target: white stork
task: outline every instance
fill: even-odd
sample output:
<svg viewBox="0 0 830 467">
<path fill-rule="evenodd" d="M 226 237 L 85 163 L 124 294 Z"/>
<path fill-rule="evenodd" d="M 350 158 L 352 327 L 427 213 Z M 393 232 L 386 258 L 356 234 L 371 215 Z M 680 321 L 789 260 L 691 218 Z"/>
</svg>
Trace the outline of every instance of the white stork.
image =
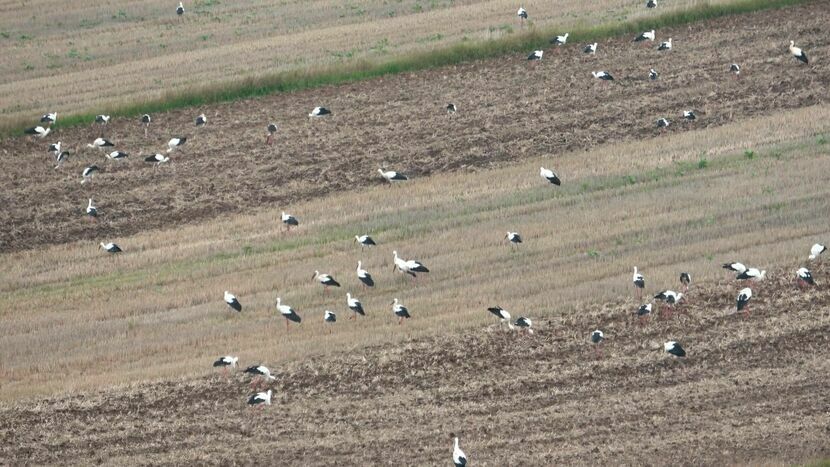
<svg viewBox="0 0 830 467">
<path fill-rule="evenodd" d="M 378 169 L 378 171 L 385 180 L 391 184 L 395 182 L 405 181 L 409 179 L 407 176 L 399 172 L 393 171 L 386 171 L 382 169 Z"/>
<path fill-rule="evenodd" d="M 169 153 L 173 151 L 175 149 L 185 144 L 188 138 L 184 137 L 174 137 L 169 140 L 167 144 L 168 148 L 166 152 Z"/>
<path fill-rule="evenodd" d="M 100 114 L 95 116 L 95 123 L 97 123 L 100 125 L 107 125 L 112 117 L 109 115 Z"/>
<path fill-rule="evenodd" d="M 202 113 L 195 118 L 195 126 L 198 127 L 202 127 L 206 125 L 208 121 L 206 116 Z"/>
<path fill-rule="evenodd" d="M 238 301 L 237 297 L 228 291 L 224 291 L 224 301 L 229 307 L 237 312 L 242 312 L 242 304 Z"/>
<path fill-rule="evenodd" d="M 672 308 L 676 304 L 683 298 L 684 294 L 669 290 L 665 290 L 654 296 L 654 299 L 659 300 L 664 302 L 664 304 L 661 308 L 661 314 L 666 311 L 666 309 L 670 307 Z"/>
<path fill-rule="evenodd" d="M 827 250 L 827 247 L 821 244 L 817 243 L 816 243 L 811 247 L 810 251 L 810 255 L 808 257 L 809 260 L 814 260 L 820 256 L 821 254 Z"/>
<path fill-rule="evenodd" d="M 729 263 L 724 263 L 722 266 L 723 269 L 726 269 L 731 271 L 736 272 L 739 274 L 745 272 L 748 268 L 743 264 L 739 262 L 731 262 Z"/>
<path fill-rule="evenodd" d="M 730 71 L 732 72 L 735 79 L 738 80 L 741 72 L 741 68 L 740 65 L 736 63 L 732 63 L 730 67 Z"/>
<path fill-rule="evenodd" d="M 671 123 L 668 119 L 664 118 L 661 118 L 656 121 L 656 126 L 659 128 L 664 129 L 668 128 L 671 124 Z"/>
<path fill-rule="evenodd" d="M 658 79 L 659 78 L 659 74 L 652 68 L 651 68 L 648 75 L 650 80 L 652 80 L 653 81 Z"/>
<path fill-rule="evenodd" d="M 267 145 L 271 145 L 274 134 L 277 132 L 278 128 L 276 124 L 274 123 L 269 123 L 267 126 L 267 132 L 266 143 Z"/>
<path fill-rule="evenodd" d="M 455 114 L 457 111 L 457 106 L 453 103 L 448 103 L 446 107 L 446 110 L 448 114 Z"/>
<path fill-rule="evenodd" d="M 686 357 L 686 352 L 681 345 L 681 344 L 675 341 L 669 341 L 664 344 L 664 351 L 676 357 Z"/>
<path fill-rule="evenodd" d="M 406 307 L 399 303 L 399 300 L 395 297 L 392 303 L 391 302 L 393 312 L 398 318 L 398 324 L 401 326 L 403 319 L 408 319 L 411 317 Z"/>
<path fill-rule="evenodd" d="M 362 262 L 358 261 L 356 272 L 358 278 L 364 287 L 372 287 L 375 285 L 372 277 L 369 272 L 362 268 Z"/>
<path fill-rule="evenodd" d="M 365 235 L 356 235 L 353 243 L 359 243 L 361 244 L 361 248 L 366 247 L 376 246 L 376 244 L 374 240 L 368 235 L 364 234 Z"/>
<path fill-rule="evenodd" d="M 646 7 L 650 9 L 656 8 L 657 7 L 657 3 L 656 0 L 648 0 L 646 4 Z"/>
<path fill-rule="evenodd" d="M 282 210 L 281 217 L 281 222 L 286 226 L 286 232 L 290 231 L 290 229 L 293 225 L 295 227 L 299 225 L 298 219 L 294 216 L 283 211 Z"/>
<path fill-rule="evenodd" d="M 692 121 L 696 120 L 696 115 L 694 111 L 695 110 L 684 110 L 681 117 L 687 120 Z"/>
<path fill-rule="evenodd" d="M 161 164 L 169 162 L 169 157 L 163 155 L 158 153 L 150 156 L 145 157 L 144 161 L 148 163 L 153 163 L 155 168 L 158 168 Z"/>
<path fill-rule="evenodd" d="M 528 18 L 528 14 L 526 9 L 523 8 L 523 6 L 519 6 L 521 7 L 517 10 L 517 16 L 520 20 L 520 27 L 523 27 L 524 21 Z"/>
<path fill-rule="evenodd" d="M 281 304 L 281 299 L 282 298 L 278 297 L 276 306 L 278 310 L 281 314 L 286 320 L 286 328 L 288 331 L 290 322 L 301 323 L 301 318 L 290 306 Z"/>
<path fill-rule="evenodd" d="M 595 55 L 597 50 L 597 47 L 598 43 L 594 42 L 596 43 L 589 44 L 583 49 L 583 53 L 591 55 Z"/>
<path fill-rule="evenodd" d="M 639 42 L 652 41 L 652 43 L 655 39 L 655 30 L 650 30 L 652 31 L 647 31 L 643 32 L 637 36 L 635 37 L 634 42 Z"/>
<path fill-rule="evenodd" d="M 508 241 L 511 246 L 511 247 L 515 245 L 516 246 L 521 243 L 522 243 L 522 239 L 521 235 L 517 232 L 512 232 L 508 231 L 504 238 Z"/>
<path fill-rule="evenodd" d="M 182 16 L 185 12 L 182 1 L 181 3 L 180 1 L 176 9 L 176 13 L 178 16 Z"/>
<path fill-rule="evenodd" d="M 557 186 L 561 186 L 561 181 L 558 176 L 555 172 L 549 169 L 543 168 L 545 167 L 540 167 L 540 176 L 545 179 L 552 184 Z"/>
<path fill-rule="evenodd" d="M 521 332 L 525 332 L 529 334 L 533 334 L 533 330 L 531 329 L 532 325 L 532 319 L 522 316 L 517 319 L 514 324 Z"/>
<path fill-rule="evenodd" d="M 85 184 L 87 182 L 91 180 L 95 173 L 101 171 L 97 165 L 90 165 L 85 168 L 82 173 L 82 179 L 81 184 Z"/>
<path fill-rule="evenodd" d="M 559 35 L 550 40 L 550 44 L 555 45 L 558 47 L 560 47 L 566 44 L 569 36 L 569 33 L 565 33 L 564 35 Z"/>
<path fill-rule="evenodd" d="M 357 315 L 365 316 L 366 314 L 361 302 L 356 298 L 352 297 L 350 293 L 347 293 L 347 305 L 349 309 L 353 311 L 353 315 L 348 319 L 356 319 Z"/>
<path fill-rule="evenodd" d="M 658 46 L 657 50 L 660 51 L 668 51 L 672 49 L 672 38 L 667 39 L 669 40 L 663 42 Z"/>
<path fill-rule="evenodd" d="M 332 324 L 336 322 L 336 315 L 333 311 L 325 310 L 323 318 L 324 323 Z M 329 330 L 329 334 L 333 333 L 332 332 L 331 327 Z"/>
<path fill-rule="evenodd" d="M 92 143 L 87 144 L 87 147 L 101 150 L 107 147 L 113 147 L 116 145 L 108 140 L 100 137 L 95 139 Z"/>
<path fill-rule="evenodd" d="M 749 302 L 752 296 L 752 290 L 748 287 L 741 290 L 737 298 L 737 312 L 743 311 L 745 319 L 750 315 Z"/>
<path fill-rule="evenodd" d="M 56 122 L 57 118 L 57 112 L 53 112 L 45 114 L 40 118 L 40 123 L 45 123 L 48 125 L 50 125 Z"/>
<path fill-rule="evenodd" d="M 99 248 L 103 249 L 109 253 L 113 254 L 120 253 L 123 251 L 117 244 L 111 242 L 107 243 L 102 242 L 99 244 Z"/>
<path fill-rule="evenodd" d="M 272 391 L 273 390 L 269 389 L 265 392 L 260 392 L 250 396 L 248 400 L 248 405 L 254 406 L 258 405 L 263 408 L 266 405 L 271 405 Z"/>
<path fill-rule="evenodd" d="M 792 56 L 799 61 L 805 64 L 809 64 L 809 59 L 804 51 L 798 47 L 796 47 L 794 41 L 791 40 L 790 43 L 789 50 Z"/>
<path fill-rule="evenodd" d="M 116 161 L 125 159 L 130 156 L 129 155 L 128 153 L 120 151 L 113 151 L 113 152 L 106 154 L 106 157 L 111 160 L 116 160 Z"/>
<path fill-rule="evenodd" d="M 238 363 L 238 357 L 232 356 L 222 356 L 213 362 L 213 367 L 221 367 L 226 374 L 229 368 L 236 368 Z"/>
<path fill-rule="evenodd" d="M 609 81 L 614 81 L 614 77 L 609 73 L 606 71 L 598 71 L 596 72 L 592 72 L 592 75 L 594 78 L 606 83 L 611 82 Z"/>
<path fill-rule="evenodd" d="M 639 307 L 636 313 L 639 319 L 639 323 L 642 325 L 645 320 L 650 316 L 653 307 L 651 303 L 647 303 L 649 304 L 644 304 Z"/>
<path fill-rule="evenodd" d="M 692 279 L 690 273 L 685 272 L 681 272 L 679 278 L 681 284 L 682 284 L 684 288 L 684 292 L 687 292 Z"/>
<path fill-rule="evenodd" d="M 748 268 L 736 276 L 736 279 L 741 280 L 752 280 L 758 282 L 764 280 L 766 272 L 765 270 L 760 270 L 756 268 Z"/>
<path fill-rule="evenodd" d="M 54 168 L 57 169 L 67 160 L 70 155 L 70 151 L 63 151 L 56 155 L 56 164 Z"/>
<path fill-rule="evenodd" d="M 152 119 L 150 115 L 148 114 L 144 114 L 141 118 L 141 122 L 144 127 L 144 136 L 147 137 L 148 133 L 148 129 Z"/>
<path fill-rule="evenodd" d="M 263 382 L 272 381 L 276 379 L 271 373 L 271 371 L 266 366 L 260 365 L 252 365 L 243 371 L 243 374 L 249 374 L 253 375 L 252 377 L 251 386 Z"/>
<path fill-rule="evenodd" d="M 815 284 L 814 280 L 810 271 L 804 267 L 800 267 L 796 272 L 796 279 L 800 289 L 806 285 L 810 285 L 814 286 Z"/>
<path fill-rule="evenodd" d="M 602 352 L 601 348 L 604 338 L 604 334 L 601 330 L 597 329 L 597 330 L 593 331 L 590 337 L 591 341 L 594 345 L 595 350 L 597 358 L 602 358 Z"/>
<path fill-rule="evenodd" d="M 61 150 L 62 143 L 59 141 L 57 143 L 53 143 L 49 145 L 48 151 L 52 153 L 56 156 L 60 154 Z"/>
<path fill-rule="evenodd" d="M 397 251 L 393 251 L 393 272 L 396 268 L 403 273 L 410 274 L 413 278 L 418 276 L 414 273 L 430 273 L 429 269 L 421 263 L 415 260 L 405 260 L 398 257 Z"/>
<path fill-rule="evenodd" d="M 507 323 L 511 328 L 512 326 L 510 323 L 511 316 L 509 312 L 498 305 L 493 307 L 488 307 L 487 310 L 491 313 L 500 318 L 500 324 Z"/>
<path fill-rule="evenodd" d="M 643 275 L 638 272 L 638 269 L 635 265 L 634 272 L 632 278 L 633 285 L 638 299 L 641 299 L 643 291 L 645 284 L 645 280 Z"/>
<path fill-rule="evenodd" d="M 88 219 L 95 221 L 98 215 L 98 211 L 96 206 L 93 203 L 93 199 L 89 197 L 88 201 L 88 205 L 85 210 Z"/>
<path fill-rule="evenodd" d="M 36 126 L 34 127 L 28 128 L 23 132 L 26 134 L 35 136 L 39 138 L 43 138 L 49 134 L 51 130 L 49 127 Z"/>
<path fill-rule="evenodd" d="M 527 60 L 530 61 L 538 61 L 542 60 L 544 52 L 544 50 L 535 50 L 528 55 Z"/>
<path fill-rule="evenodd" d="M 332 275 L 328 274 L 322 274 L 316 270 L 312 278 L 317 280 L 320 284 L 324 286 L 324 291 L 328 291 L 328 287 L 340 287 L 340 284 L 336 281 Z"/>
<path fill-rule="evenodd" d="M 466 456 L 459 446 L 459 438 L 453 434 L 449 435 L 454 438 L 453 449 L 453 453 L 452 455 L 453 459 L 454 467 L 466 467 L 468 461 Z"/>
<path fill-rule="evenodd" d="M 320 107 L 318 106 L 313 109 L 308 115 L 309 119 L 321 117 L 328 116 L 332 115 L 332 112 L 328 109 L 324 107 Z"/>
</svg>

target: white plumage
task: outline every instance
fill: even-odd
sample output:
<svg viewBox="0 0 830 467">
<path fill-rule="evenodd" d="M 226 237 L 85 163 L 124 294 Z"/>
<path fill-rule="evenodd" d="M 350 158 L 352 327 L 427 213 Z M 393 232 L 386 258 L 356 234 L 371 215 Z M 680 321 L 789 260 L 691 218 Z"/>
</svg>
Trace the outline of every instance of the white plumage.
<svg viewBox="0 0 830 467">
<path fill-rule="evenodd" d="M 820 255 L 827 250 L 826 246 L 825 246 L 821 244 L 817 243 L 813 245 L 812 246 L 810 250 L 810 254 L 808 257 L 809 260 L 813 260 L 815 259 Z"/>
<path fill-rule="evenodd" d="M 185 144 L 188 138 L 184 137 L 173 137 L 168 141 L 167 146 L 168 146 L 167 153 L 171 152 L 175 149 Z"/>
<path fill-rule="evenodd" d="M 229 307 L 237 312 L 242 312 L 242 306 L 237 297 L 228 291 L 224 291 L 224 301 Z"/>
<path fill-rule="evenodd" d="M 395 182 L 405 181 L 409 179 L 407 176 L 399 172 L 393 171 L 386 171 L 382 169 L 378 169 L 378 173 L 379 172 L 383 178 L 391 184 Z"/>
<path fill-rule="evenodd" d="M 808 64 L 809 60 L 806 54 L 803 50 L 798 47 L 796 47 L 794 41 L 790 41 L 789 51 L 793 57 L 804 64 Z"/>
<path fill-rule="evenodd" d="M 540 176 L 545 179 L 549 182 L 554 185 L 561 186 L 561 181 L 558 176 L 555 172 L 549 169 L 543 168 L 545 167 L 540 167 Z"/>
<path fill-rule="evenodd" d="M 672 38 L 669 38 L 668 40 L 661 43 L 658 47 L 658 51 L 668 51 L 672 49 Z"/>
</svg>

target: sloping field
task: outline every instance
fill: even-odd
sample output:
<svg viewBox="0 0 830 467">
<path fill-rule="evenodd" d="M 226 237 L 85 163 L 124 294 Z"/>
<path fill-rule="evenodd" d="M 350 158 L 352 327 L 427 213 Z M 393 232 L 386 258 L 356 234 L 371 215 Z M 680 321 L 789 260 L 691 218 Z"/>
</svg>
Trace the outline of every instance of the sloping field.
<svg viewBox="0 0 830 467">
<path fill-rule="evenodd" d="M 821 57 L 830 54 L 828 35 L 819 33 L 830 18 L 830 3 L 820 2 L 805 6 L 727 18 L 658 33 L 658 39 L 674 38 L 675 50 L 665 54 L 622 38 L 603 42 L 595 59 L 583 55 L 576 44 L 557 53 L 551 52 L 534 67 L 518 56 L 304 92 L 156 115 L 148 139 L 137 121 L 113 121 L 106 135 L 131 156 L 127 162 L 113 163 L 84 146 L 100 134 L 97 128 L 67 128 L 37 143 L 21 138 L 4 141 L 0 161 L 1 200 L 5 208 L 0 213 L 0 249 L 7 251 L 82 239 L 95 241 L 262 207 L 288 207 L 295 201 L 380 183 L 375 170 L 382 164 L 418 176 L 442 171 L 491 166 L 596 146 L 604 142 L 657 137 L 652 144 L 663 144 L 653 122 L 664 115 L 676 121 L 668 132 L 715 126 L 750 117 L 827 101 L 830 72 Z M 191 138 L 181 152 L 174 152 L 170 165 L 156 171 L 139 157 L 160 151 L 173 134 Z M 55 171 L 45 145 L 58 139 L 75 154 L 63 168 Z M 795 38 L 813 56 L 815 65 L 799 66 L 787 54 L 788 39 Z M 103 216 L 95 226 L 80 220 L 88 197 L 95 198 Z M 332 120 L 308 122 L 305 116 L 315 105 L 325 105 L 334 111 Z M 80 171 L 95 162 L 105 171 L 92 184 L 80 185 Z M 590 72 L 602 69 L 612 72 L 619 80 L 606 87 L 592 81 Z M 274 146 L 265 147 L 265 125 L 272 120 L 282 126 Z M 208 127 L 196 132 L 192 119 L 203 110 L 210 118 Z M 699 119 L 693 124 L 679 121 L 681 110 L 698 109 Z M 736 61 L 743 65 L 743 78 L 736 82 L 728 72 L 729 64 Z M 450 101 L 457 104 L 460 112 L 450 119 L 442 109 Z M 650 66 L 661 72 L 661 79 L 653 83 L 646 78 Z M 621 158 L 619 164 L 630 164 L 632 158 Z"/>
<path fill-rule="evenodd" d="M 789 269 L 772 271 L 777 278 L 757 289 L 749 319 L 728 314 L 739 284 L 724 282 L 693 287 L 678 317 L 638 326 L 630 313 L 636 304 L 622 301 L 536 321 L 537 333 L 528 337 L 497 330 L 495 326 L 373 347 L 279 366 L 274 403 L 263 411 L 246 408 L 247 377 L 218 375 L 126 387 L 118 390 L 0 406 L 0 458 L 9 463 L 136 464 L 399 465 L 450 465 L 450 432 L 458 433 L 473 466 L 596 464 L 701 465 L 792 465 L 830 456 L 830 399 L 826 383 L 830 320 L 828 310 L 830 269 L 813 268 L 820 287 L 799 293 L 792 283 Z M 678 361 L 660 352 L 663 341 L 677 337 L 690 353 L 687 361 Z M 599 326 L 608 336 L 601 359 L 596 357 L 587 335 Z"/>
<path fill-rule="evenodd" d="M 417 0 L 340 2 L 331 0 L 298 1 L 256 0 L 237 1 L 205 0 L 185 1 L 186 14 L 179 19 L 175 14 L 176 0 L 116 0 L 105 2 L 86 0 L 66 2 L 57 9 L 50 0 L 17 1 L 0 1 L 0 72 L 0 129 L 50 111 L 69 113 L 100 111 L 188 91 L 217 87 L 265 75 L 357 63 L 361 61 L 374 62 L 412 52 L 426 51 L 465 41 L 480 41 L 514 35 L 521 27 L 515 13 L 519 4 L 511 0 Z M 673 0 L 654 11 L 645 9 L 643 0 L 591 0 L 576 2 L 561 0 L 531 0 L 523 4 L 530 12 L 530 22 L 524 29 L 543 29 L 555 24 L 567 29 L 654 16 L 699 5 L 698 0 Z M 708 0 L 711 5 L 730 4 L 734 0 Z"/>
</svg>

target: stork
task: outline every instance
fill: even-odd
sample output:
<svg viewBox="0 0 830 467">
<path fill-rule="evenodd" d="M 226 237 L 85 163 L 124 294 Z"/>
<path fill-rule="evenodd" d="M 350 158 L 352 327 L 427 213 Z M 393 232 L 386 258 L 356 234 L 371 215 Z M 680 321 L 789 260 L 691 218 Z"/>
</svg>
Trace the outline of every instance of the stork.
<svg viewBox="0 0 830 467">
<path fill-rule="evenodd" d="M 656 121 L 656 126 L 659 128 L 664 129 L 668 128 L 671 124 L 671 123 L 668 119 L 664 118 L 661 118 Z"/>
<path fill-rule="evenodd" d="M 533 330 L 531 329 L 532 325 L 532 319 L 522 316 L 517 319 L 514 324 L 521 332 L 529 334 L 533 334 Z"/>
<path fill-rule="evenodd" d="M 454 439 L 453 446 L 453 452 L 452 456 L 454 465 L 454 467 L 466 467 L 468 461 L 466 455 L 459 446 L 459 438 L 453 434 L 449 435 Z"/>
<path fill-rule="evenodd" d="M 274 123 L 269 123 L 267 127 L 267 132 L 266 143 L 267 145 L 271 145 L 274 134 L 277 132 L 278 128 L 276 124 Z"/>
<path fill-rule="evenodd" d="M 99 248 L 103 249 L 109 253 L 114 254 L 121 253 L 123 250 L 116 244 L 111 242 L 107 243 L 102 242 L 99 244 Z"/>
<path fill-rule="evenodd" d="M 301 317 L 290 306 L 281 304 L 281 299 L 282 298 L 278 297 L 276 306 L 278 310 L 285 319 L 286 327 L 288 331 L 290 322 L 301 323 Z"/>
<path fill-rule="evenodd" d="M 511 232 L 509 230 L 504 238 L 508 241 L 511 246 L 512 247 L 522 243 L 522 238 L 518 232 Z"/>
<path fill-rule="evenodd" d="M 688 292 L 689 286 L 691 282 L 691 276 L 689 273 L 685 272 L 681 272 L 679 278 L 680 282 L 683 286 L 684 288 L 684 292 Z"/>
<path fill-rule="evenodd" d="M 358 278 L 364 287 L 372 287 L 375 285 L 372 277 L 369 272 L 362 268 L 362 262 L 358 261 L 356 272 Z"/>
<path fill-rule="evenodd" d="M 386 171 L 379 168 L 378 171 L 385 180 L 390 183 L 390 185 L 396 182 L 404 181 L 409 180 L 407 176 L 401 173 L 394 171 Z"/>
<path fill-rule="evenodd" d="M 799 287 L 800 288 L 810 285 L 810 286 L 814 286 L 815 284 L 814 280 L 810 271 L 804 267 L 800 267 L 796 272 L 796 280 Z"/>
<path fill-rule="evenodd" d="M 748 318 L 750 313 L 749 302 L 752 296 L 752 290 L 748 287 L 741 290 L 737 298 L 737 312 L 743 312 L 744 318 Z"/>
<path fill-rule="evenodd" d="M 397 256 L 397 251 L 393 251 L 393 271 L 397 268 L 403 273 L 410 274 L 413 278 L 417 277 L 415 273 L 430 273 L 429 269 L 424 265 L 418 261 L 414 260 L 405 260 Z"/>
<path fill-rule="evenodd" d="M 158 153 L 150 156 L 145 157 L 145 162 L 154 164 L 154 168 L 158 168 L 161 164 L 169 162 L 169 157 L 163 155 Z"/>
<path fill-rule="evenodd" d="M 88 206 L 87 206 L 85 211 L 88 219 L 89 219 L 94 222 L 98 216 L 98 212 L 97 208 L 93 203 L 93 199 L 89 197 L 88 202 Z"/>
<path fill-rule="evenodd" d="M 57 112 L 53 112 L 42 115 L 40 119 L 40 123 L 44 123 L 50 126 L 56 122 L 57 118 Z"/>
<path fill-rule="evenodd" d="M 528 55 L 527 60 L 530 61 L 538 61 L 542 60 L 544 52 L 544 50 L 535 50 Z"/>
<path fill-rule="evenodd" d="M 108 140 L 101 137 L 95 139 L 92 143 L 87 143 L 87 147 L 95 149 L 103 150 L 105 148 L 110 147 L 114 147 L 115 144 Z"/>
<path fill-rule="evenodd" d="M 524 6 L 520 6 L 520 7 L 517 11 L 517 16 L 520 20 L 520 28 L 522 28 L 525 20 L 527 20 L 528 16 L 527 10 L 522 7 Z"/>
<path fill-rule="evenodd" d="M 168 148 L 166 152 L 169 153 L 186 143 L 187 139 L 186 137 L 174 137 L 169 140 L 167 144 Z"/>
<path fill-rule="evenodd" d="M 144 133 L 145 139 L 148 135 L 148 129 L 152 119 L 150 115 L 148 114 L 144 114 L 141 118 L 141 122 L 144 128 Z"/>
<path fill-rule="evenodd" d="M 510 322 L 511 316 L 509 312 L 498 305 L 493 307 L 488 307 L 487 310 L 491 313 L 500 318 L 500 324 L 508 323 L 508 327 L 511 327 Z"/>
<path fill-rule="evenodd" d="M 319 107 L 319 106 L 312 109 L 312 110 L 308 115 L 309 119 L 323 117 L 332 115 L 332 112 L 328 109 L 324 107 Z"/>
<path fill-rule="evenodd" d="M 686 357 L 686 352 L 683 348 L 679 342 L 673 341 L 669 341 L 664 344 L 664 351 L 676 357 Z"/>
<path fill-rule="evenodd" d="M 692 121 L 696 120 L 696 115 L 694 111 L 695 110 L 684 110 L 682 114 L 682 118 L 688 120 L 688 121 Z"/>
<path fill-rule="evenodd" d="M 640 325 L 643 325 L 644 321 L 648 319 L 652 311 L 652 303 L 647 303 L 649 304 L 644 304 L 640 306 L 636 312 L 637 317 L 638 315 Z"/>
<path fill-rule="evenodd" d="M 643 32 L 637 36 L 635 37 L 634 42 L 639 42 L 652 41 L 652 43 L 655 39 L 655 30 L 650 30 L 652 31 L 647 31 Z"/>
<path fill-rule="evenodd" d="M 194 122 L 196 127 L 202 127 L 206 125 L 208 121 L 208 120 L 204 113 L 202 113 L 196 117 Z"/>
<path fill-rule="evenodd" d="M 234 356 L 222 356 L 212 363 L 214 368 L 219 367 L 223 368 L 223 372 L 227 375 L 229 368 L 236 368 L 238 363 L 239 358 Z"/>
<path fill-rule="evenodd" d="M 404 319 L 408 319 L 411 317 L 409 313 L 407 308 L 401 304 L 399 302 L 398 298 L 394 298 L 393 302 L 391 302 L 393 312 L 398 318 L 398 324 L 401 325 Z"/>
<path fill-rule="evenodd" d="M 590 55 L 595 55 L 597 50 L 597 47 L 598 43 L 594 42 L 596 43 L 589 44 L 585 47 L 583 49 L 583 53 Z"/>
<path fill-rule="evenodd" d="M 82 179 L 81 184 L 85 184 L 86 182 L 91 181 L 95 173 L 101 171 L 97 165 L 90 165 L 85 168 L 82 172 Z"/>
<path fill-rule="evenodd" d="M 226 290 L 224 293 L 224 300 L 228 307 L 237 312 L 242 312 L 242 306 L 236 296 Z"/>
<path fill-rule="evenodd" d="M 638 269 L 635 265 L 634 272 L 632 278 L 633 285 L 635 289 L 635 293 L 638 300 L 642 299 L 642 295 L 644 288 L 645 284 L 645 280 L 643 275 L 638 272 Z"/>
<path fill-rule="evenodd" d="M 180 1 L 176 9 L 176 14 L 181 17 L 184 13 L 185 12 L 182 1 L 181 3 Z"/>
<path fill-rule="evenodd" d="M 668 308 L 672 308 L 683 298 L 684 294 L 669 290 L 664 290 L 653 297 L 657 300 L 663 301 L 663 306 L 661 306 L 661 315 L 665 313 Z M 670 312 L 668 316 L 671 316 Z"/>
<path fill-rule="evenodd" d="M 446 107 L 446 110 L 449 115 L 455 114 L 457 111 L 457 106 L 453 103 L 448 103 Z"/>
<path fill-rule="evenodd" d="M 298 219 L 294 216 L 283 211 L 282 210 L 281 217 L 281 222 L 286 226 L 286 232 L 289 232 L 291 227 L 293 226 L 295 227 L 299 225 Z"/>
<path fill-rule="evenodd" d="M 597 329 L 597 330 L 593 331 L 590 337 L 591 341 L 594 345 L 596 356 L 598 359 L 602 357 L 602 351 L 601 347 L 604 339 L 604 334 L 601 330 Z"/>
<path fill-rule="evenodd" d="M 667 39 L 669 40 L 663 42 L 658 46 L 657 50 L 660 51 L 670 51 L 672 48 L 672 38 Z"/>
<path fill-rule="evenodd" d="M 550 40 L 549 43 L 558 47 L 556 48 L 566 45 L 569 35 L 569 33 L 565 33 L 564 35 L 559 35 L 555 37 Z"/>
<path fill-rule="evenodd" d="M 25 134 L 32 135 L 39 138 L 43 138 L 49 134 L 52 128 L 48 127 L 36 126 L 35 127 L 27 128 L 24 132 Z"/>
<path fill-rule="evenodd" d="M 809 59 L 804 51 L 798 47 L 796 47 L 794 41 L 791 40 L 790 43 L 789 50 L 792 56 L 797 60 L 805 64 L 809 64 Z"/>
<path fill-rule="evenodd" d="M 129 154 L 125 152 L 119 151 L 113 151 L 113 152 L 106 154 L 106 157 L 111 160 L 115 160 L 117 161 L 125 159 L 130 156 L 129 155 Z"/>
<path fill-rule="evenodd" d="M 652 68 L 651 68 L 648 75 L 650 80 L 652 80 L 653 81 L 658 79 L 659 77 L 659 73 Z"/>
<path fill-rule="evenodd" d="M 70 155 L 70 151 L 63 151 L 59 153 L 57 153 L 55 158 L 56 160 L 56 164 L 53 168 L 57 169 L 67 160 Z"/>
<path fill-rule="evenodd" d="M 820 256 L 821 254 L 827 250 L 827 247 L 821 244 L 817 243 L 816 243 L 811 247 L 810 251 L 810 255 L 808 256 L 808 260 L 814 260 Z"/>
<path fill-rule="evenodd" d="M 376 246 L 375 242 L 369 235 L 363 234 L 365 235 L 356 235 L 353 243 L 357 243 L 361 244 L 361 248 L 365 247 L 369 247 Z"/>
<path fill-rule="evenodd" d="M 545 179 L 552 184 L 557 186 L 561 186 L 561 181 L 558 176 L 555 172 L 549 169 L 543 168 L 545 167 L 540 167 L 540 176 Z"/>
<path fill-rule="evenodd" d="M 735 80 L 736 78 L 736 80 L 740 78 L 741 69 L 740 65 L 736 63 L 732 63 L 730 67 L 730 70 L 733 74 Z"/>
<path fill-rule="evenodd" d="M 361 302 L 356 298 L 352 297 L 350 293 L 347 293 L 347 307 L 353 311 L 353 315 L 349 318 L 350 320 L 355 319 L 357 315 L 365 316 L 366 314 Z"/>
<path fill-rule="evenodd" d="M 324 291 L 328 291 L 328 287 L 340 287 L 340 284 L 336 281 L 332 275 L 328 274 L 322 274 L 316 270 L 312 278 L 317 280 L 320 284 L 324 286 Z"/>
</svg>

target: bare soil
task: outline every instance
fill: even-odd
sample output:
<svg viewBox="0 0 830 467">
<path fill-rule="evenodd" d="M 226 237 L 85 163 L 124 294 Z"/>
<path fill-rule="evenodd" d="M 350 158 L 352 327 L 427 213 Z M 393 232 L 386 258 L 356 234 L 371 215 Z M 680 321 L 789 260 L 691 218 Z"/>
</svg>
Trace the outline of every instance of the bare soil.
<svg viewBox="0 0 830 467">
<path fill-rule="evenodd" d="M 786 465 L 830 457 L 830 394 L 827 390 L 827 348 L 830 338 L 830 267 L 813 267 L 818 287 L 799 291 L 783 271 L 776 271 L 781 279 L 754 285 L 749 318 L 734 314 L 734 298 L 743 285 L 730 280 L 690 288 L 687 304 L 679 305 L 673 317 L 654 316 L 642 326 L 632 314 L 637 306 L 632 300 L 585 306 L 583 313 L 535 322 L 536 334 L 522 336 L 494 326 L 293 363 L 276 369 L 274 405 L 262 409 L 246 407 L 250 381 L 240 373 L 211 375 L 210 361 L 206 361 L 204 378 L 148 383 L 114 390 L 0 405 L 0 459 L 3 463 L 138 464 L 403 465 L 450 465 L 450 432 L 457 432 L 473 466 L 593 464 L 686 465 Z M 679 340 L 689 353 L 684 361 L 662 353 L 662 343 L 671 339 Z M 606 340 L 599 355 L 588 337 L 596 327 L 605 331 Z"/>
<path fill-rule="evenodd" d="M 98 127 L 59 129 L 42 141 L 20 137 L 3 141 L 0 150 L 0 203 L 0 251 L 12 251 L 77 240 L 101 241 L 149 230 L 195 222 L 225 214 L 272 207 L 289 207 L 292 202 L 382 182 L 375 171 L 380 165 L 418 176 L 446 170 L 476 170 L 542 155 L 554 155 L 610 142 L 648 138 L 660 145 L 660 132 L 653 122 L 663 116 L 674 121 L 668 132 L 721 125 L 727 122 L 828 101 L 830 77 L 824 56 L 830 55 L 829 38 L 823 31 L 830 18 L 830 3 L 817 2 L 804 6 L 733 17 L 658 32 L 658 41 L 673 37 L 674 49 L 667 53 L 656 52 L 656 43 L 643 46 L 626 37 L 600 43 L 596 58 L 583 55 L 580 43 L 547 52 L 542 63 L 528 63 L 521 55 L 339 86 L 154 115 L 147 139 L 137 119 L 114 119 L 105 134 L 131 156 L 124 162 L 107 161 L 101 152 L 84 147 L 102 132 Z M 163 151 L 170 136 L 187 136 L 187 145 L 172 154 L 171 163 L 156 170 L 142 160 L 145 155 Z M 46 145 L 59 140 L 73 153 L 68 163 L 56 171 Z M 787 53 L 788 40 L 793 39 L 814 59 L 810 66 L 798 65 Z M 334 113 L 332 118 L 309 122 L 305 115 L 316 105 L 328 106 Z M 86 222 L 83 213 L 88 197 L 95 198 L 101 215 L 97 223 Z M 104 170 L 90 184 L 80 185 L 82 169 L 93 162 Z M 272 121 L 281 125 L 273 146 L 265 146 L 265 126 Z M 607 70 L 618 79 L 607 86 L 592 79 L 590 71 Z M 196 130 L 192 120 L 202 111 L 210 118 L 207 127 Z M 678 116 L 686 109 L 698 110 L 697 122 L 683 122 Z M 734 80 L 728 70 L 732 61 L 742 64 L 742 79 Z M 443 109 L 449 101 L 458 105 L 459 113 L 449 117 Z M 647 80 L 649 67 L 661 73 L 658 81 Z"/>
</svg>

